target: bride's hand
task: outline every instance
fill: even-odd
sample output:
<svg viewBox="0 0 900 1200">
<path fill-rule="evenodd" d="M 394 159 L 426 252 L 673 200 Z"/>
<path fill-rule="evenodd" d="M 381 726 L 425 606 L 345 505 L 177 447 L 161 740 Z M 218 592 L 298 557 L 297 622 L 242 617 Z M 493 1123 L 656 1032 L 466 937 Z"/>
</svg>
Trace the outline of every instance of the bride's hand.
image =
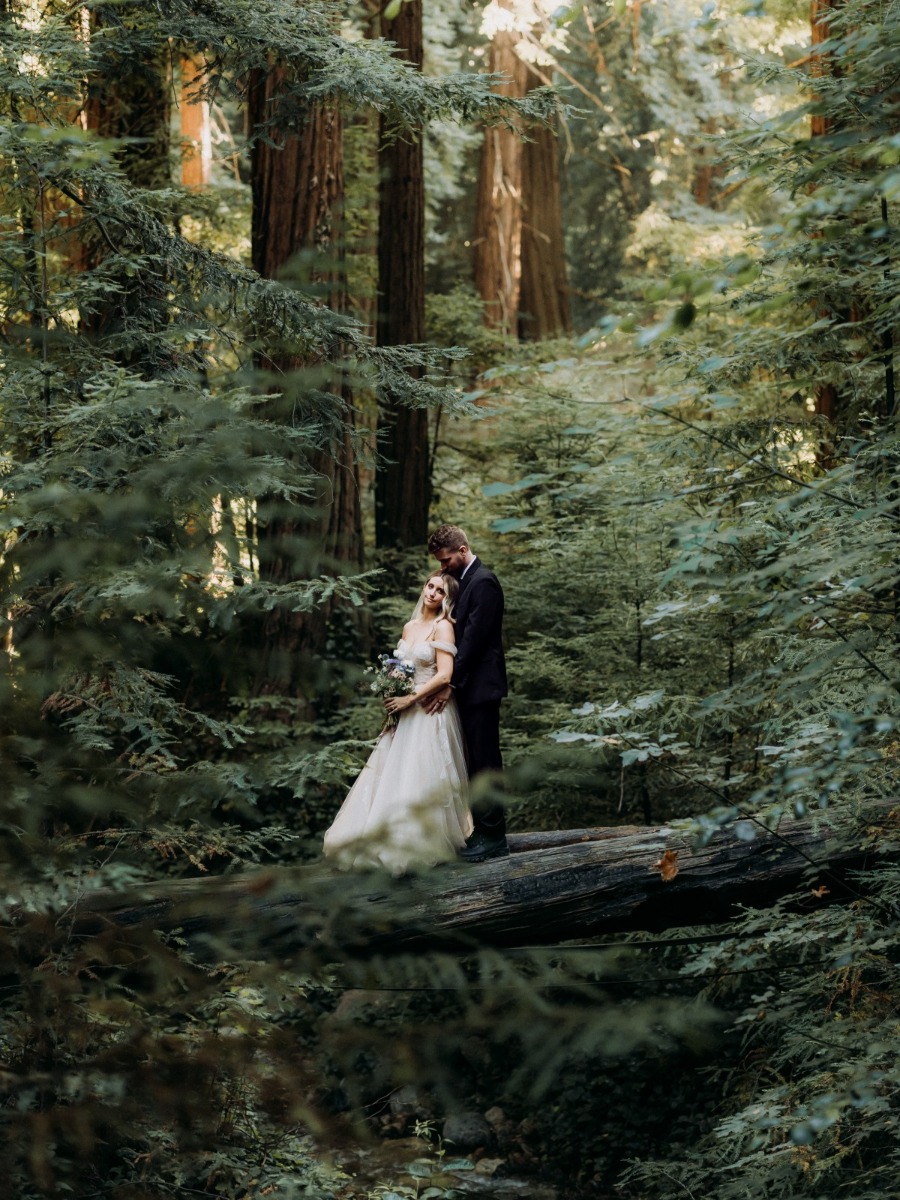
<svg viewBox="0 0 900 1200">
<path fill-rule="evenodd" d="M 391 714 L 398 714 L 409 708 L 416 703 L 416 696 L 414 694 L 406 696 L 394 697 L 385 700 L 384 705 L 387 712 Z"/>
<path fill-rule="evenodd" d="M 442 713 L 453 694 L 451 685 L 447 685 L 421 702 L 429 715 Z"/>
</svg>

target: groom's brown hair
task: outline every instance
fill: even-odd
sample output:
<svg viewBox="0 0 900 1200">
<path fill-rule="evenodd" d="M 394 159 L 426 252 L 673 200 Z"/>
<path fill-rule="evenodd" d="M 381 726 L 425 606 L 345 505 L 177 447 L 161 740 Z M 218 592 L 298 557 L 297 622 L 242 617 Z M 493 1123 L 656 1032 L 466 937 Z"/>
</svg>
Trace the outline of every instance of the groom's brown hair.
<svg viewBox="0 0 900 1200">
<path fill-rule="evenodd" d="M 427 547 L 429 553 L 434 554 L 439 550 L 449 550 L 456 551 L 463 545 L 469 546 L 468 538 L 464 530 L 458 526 L 445 524 L 437 528 L 429 537 Z"/>
</svg>

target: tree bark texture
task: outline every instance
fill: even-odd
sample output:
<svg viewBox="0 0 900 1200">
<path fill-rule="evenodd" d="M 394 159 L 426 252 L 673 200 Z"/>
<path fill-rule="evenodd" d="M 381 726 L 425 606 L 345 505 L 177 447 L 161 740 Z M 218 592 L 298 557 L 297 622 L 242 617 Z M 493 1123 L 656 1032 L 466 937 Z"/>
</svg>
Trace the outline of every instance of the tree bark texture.
<svg viewBox="0 0 900 1200">
<path fill-rule="evenodd" d="M 278 102 L 286 68 L 274 65 L 267 72 L 254 72 L 247 94 L 250 129 L 265 127 L 265 138 L 257 137 L 252 150 L 252 263 L 259 275 L 275 280 L 304 252 L 308 257 L 310 282 L 321 286 L 324 301 L 339 312 L 345 307 L 345 290 L 341 259 L 340 227 L 343 198 L 342 119 L 336 106 L 312 102 L 296 128 L 285 129 L 269 123 Z M 344 398 L 342 411 L 319 412 L 303 380 L 303 370 L 316 366 L 282 348 L 260 359 L 260 366 L 284 378 L 283 394 L 267 403 L 269 415 L 290 424 L 320 418 L 333 428 L 327 445 L 297 463 L 304 474 L 311 470 L 318 481 L 315 496 L 301 510 L 263 498 L 258 507 L 258 553 L 261 577 L 276 584 L 294 582 L 340 565 L 356 569 L 362 565 L 362 529 L 358 474 L 353 448 L 353 411 L 345 384 L 336 376 L 330 389 Z M 312 613 L 295 613 L 277 606 L 266 617 L 255 691 L 261 695 L 306 696 L 309 684 L 308 657 L 323 650 L 329 610 L 321 605 Z"/>
<path fill-rule="evenodd" d="M 476 289 L 485 304 L 485 323 L 510 335 L 517 332 L 520 291 L 522 219 L 522 140 L 515 131 L 498 126 L 485 129 L 480 161 L 474 236 L 474 280 Z M 528 69 L 515 50 L 521 36 L 511 29 L 500 29 L 494 34 L 490 45 L 488 71 L 509 77 L 498 89 L 502 95 L 521 97 L 526 93 Z M 512 12 L 512 0 L 499 0 L 502 7 Z"/>
<path fill-rule="evenodd" d="M 844 73 L 836 55 L 819 49 L 832 35 L 831 17 L 841 6 L 843 0 L 811 0 L 810 10 L 811 30 L 811 72 L 814 78 L 828 77 L 839 79 Z M 871 349 L 880 354 L 884 369 L 884 388 L 881 415 L 889 419 L 896 411 L 893 332 L 888 326 L 880 334 L 875 334 L 870 341 Z M 815 390 L 815 412 L 846 427 L 853 402 L 849 387 L 842 390 L 829 383 L 817 383 Z M 868 323 L 871 313 L 871 303 L 865 293 L 857 293 L 837 314 L 824 312 L 841 322 L 855 324 Z M 812 113 L 810 130 L 812 138 L 841 132 L 841 122 L 826 113 Z M 882 195 L 880 205 L 883 224 L 888 225 L 888 206 L 886 197 Z M 868 355 L 868 349 L 859 349 L 854 357 L 863 361 Z M 890 259 L 885 258 L 884 277 L 889 278 L 891 268 Z M 867 170 L 865 160 L 857 160 L 859 170 Z M 823 453 L 822 460 L 830 466 L 830 454 Z"/>
<path fill-rule="evenodd" d="M 98 70 L 88 81 L 85 110 L 88 128 L 104 138 L 119 140 L 117 155 L 129 180 L 138 187 L 155 188 L 166 187 L 170 181 L 169 153 L 170 139 L 170 103 L 168 82 L 168 51 L 163 50 L 149 57 L 135 49 L 131 40 L 123 37 L 114 42 L 104 41 L 103 58 Z M 101 28 L 102 16 L 94 10 L 91 15 L 90 34 L 96 33 Z"/>
<path fill-rule="evenodd" d="M 810 0 L 810 23 L 812 52 L 811 59 L 811 72 L 814 77 L 828 76 L 835 72 L 834 62 L 830 55 L 821 53 L 818 48 L 831 37 L 830 17 L 840 0 Z M 833 119 L 825 114 L 813 113 L 811 117 L 811 133 L 813 137 L 825 135 L 833 131 L 834 125 Z"/>
<path fill-rule="evenodd" d="M 379 173 L 378 294 L 377 342 L 380 346 L 414 344 L 425 341 L 425 209 L 423 141 L 409 133 L 394 138 L 382 117 L 380 130 Z M 385 459 L 377 465 L 375 491 L 376 543 L 379 548 L 422 546 L 428 536 L 431 474 L 428 411 L 387 402 L 379 413 L 379 449 Z M 396 42 L 401 56 L 421 71 L 423 61 L 422 0 L 407 0 L 394 20 L 384 25 L 383 35 Z"/>
<path fill-rule="evenodd" d="M 85 901 L 79 916 L 83 933 L 148 922 L 158 929 L 182 928 L 189 936 L 214 936 L 218 952 L 228 945 L 282 956 L 316 945 L 354 948 L 360 953 L 404 952 L 413 948 L 547 945 L 596 935 L 724 923 L 738 915 L 738 906 L 764 907 L 795 891 L 798 905 L 813 908 L 829 901 L 859 898 L 848 872 L 883 861 L 869 829 L 834 841 L 828 813 L 813 818 L 782 820 L 774 834 L 742 821 L 715 834 L 707 846 L 695 849 L 685 836 L 667 827 L 627 827 L 510 835 L 511 856 L 477 865 L 452 864 L 413 878 L 390 880 L 379 874 L 343 874 L 321 866 L 240 878 L 214 878 L 150 885 L 138 899 L 102 892 Z M 890 811 L 896 800 L 875 810 L 879 824 L 897 821 Z"/>
<path fill-rule="evenodd" d="M 201 56 L 182 57 L 180 65 L 180 87 L 181 163 L 181 178 L 184 186 L 193 189 L 204 188 L 210 181 L 212 155 L 209 102 L 200 95 L 205 65 Z"/>
<path fill-rule="evenodd" d="M 88 77 L 84 100 L 84 121 L 87 129 L 116 143 L 116 157 L 130 183 L 138 188 L 159 189 L 170 185 L 170 99 L 168 51 L 164 49 L 149 56 L 136 49 L 132 39 L 103 37 L 96 59 L 96 70 Z M 91 337 L 111 337 L 133 330 L 162 329 L 169 323 L 164 271 L 147 272 L 140 278 L 121 273 L 118 291 L 109 302 L 81 312 L 81 328 Z M 123 364 L 151 376 L 166 372 L 172 365 L 151 335 L 146 344 L 139 334 L 131 337 L 129 349 L 118 354 Z M 89 221 L 81 225 L 90 235 L 82 242 L 79 269 L 87 272 L 99 266 L 110 250 Z M 104 26 L 103 12 L 95 10 L 90 15 L 87 36 L 93 39 Z"/>
<path fill-rule="evenodd" d="M 835 65 L 831 56 L 820 52 L 819 47 L 831 37 L 830 16 L 836 5 L 836 0 L 811 0 L 810 9 L 811 43 L 812 47 L 811 70 L 813 77 L 822 77 L 835 73 Z M 846 406 L 844 399 L 836 386 L 829 382 L 817 382 L 814 389 L 815 412 L 833 422 L 838 420 Z M 812 113 L 810 120 L 811 138 L 830 135 L 834 130 L 836 124 L 831 116 L 821 113 Z M 821 450 L 822 463 L 827 467 L 831 465 L 830 449 L 826 447 Z M 820 315 L 833 315 L 820 309 Z"/>
<path fill-rule="evenodd" d="M 561 185 L 557 121 L 550 127 L 536 127 L 522 147 L 522 196 L 521 281 L 519 305 L 519 333 L 522 338 L 536 340 L 563 335 L 571 330 L 571 321 L 562 220 Z M 528 71 L 528 90 L 541 85 L 543 81 L 532 71 Z"/>
<path fill-rule="evenodd" d="M 702 143 L 694 147 L 694 158 L 695 164 L 691 189 L 694 200 L 701 206 L 714 209 L 718 207 L 719 183 L 724 174 L 724 164 L 713 161 L 714 151 L 708 143 Z M 717 122 L 711 119 L 704 122 L 703 132 L 710 135 L 716 132 Z M 720 83 L 725 86 L 726 76 L 720 75 Z"/>
</svg>

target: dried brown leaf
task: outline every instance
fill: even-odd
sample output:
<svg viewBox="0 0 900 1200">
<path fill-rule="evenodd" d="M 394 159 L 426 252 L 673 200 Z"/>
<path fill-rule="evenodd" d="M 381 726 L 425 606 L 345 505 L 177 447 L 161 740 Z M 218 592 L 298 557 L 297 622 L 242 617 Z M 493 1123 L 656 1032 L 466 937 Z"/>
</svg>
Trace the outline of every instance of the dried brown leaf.
<svg viewBox="0 0 900 1200">
<path fill-rule="evenodd" d="M 666 849 L 660 859 L 654 864 L 652 869 L 659 871 L 661 878 L 663 882 L 671 882 L 677 875 L 679 870 L 678 865 L 678 852 L 670 849 Z"/>
</svg>

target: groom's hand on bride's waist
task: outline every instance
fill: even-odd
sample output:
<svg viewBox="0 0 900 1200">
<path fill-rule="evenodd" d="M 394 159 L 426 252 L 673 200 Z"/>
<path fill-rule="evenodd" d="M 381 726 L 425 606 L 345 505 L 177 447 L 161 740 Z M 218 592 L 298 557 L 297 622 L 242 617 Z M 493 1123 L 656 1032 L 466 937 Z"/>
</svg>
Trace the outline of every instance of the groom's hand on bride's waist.
<svg viewBox="0 0 900 1200">
<path fill-rule="evenodd" d="M 443 711 L 452 695 L 452 687 L 448 684 L 437 692 L 433 693 L 420 701 L 428 714 L 432 715 Z"/>
</svg>

